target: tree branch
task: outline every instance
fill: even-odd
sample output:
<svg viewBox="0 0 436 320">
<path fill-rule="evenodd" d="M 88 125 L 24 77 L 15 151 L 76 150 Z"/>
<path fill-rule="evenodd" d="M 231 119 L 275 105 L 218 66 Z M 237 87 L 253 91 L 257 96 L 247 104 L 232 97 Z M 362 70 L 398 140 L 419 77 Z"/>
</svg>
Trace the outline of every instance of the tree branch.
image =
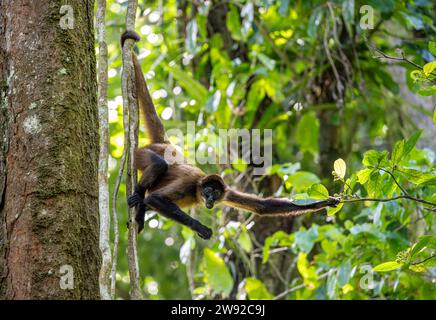
<svg viewBox="0 0 436 320">
<path fill-rule="evenodd" d="M 111 281 L 111 269 L 112 259 L 110 247 L 110 223 L 109 200 L 108 171 L 108 146 L 109 142 L 108 109 L 107 97 L 108 85 L 108 52 L 105 25 L 105 18 L 106 0 L 98 0 L 96 20 L 98 44 L 99 51 L 98 56 L 98 105 L 99 117 L 100 139 L 100 147 L 98 171 L 99 197 L 100 233 L 99 245 L 102 255 L 102 263 L 99 276 L 100 296 L 102 300 L 109 300 L 114 297 L 110 295 Z"/>
<path fill-rule="evenodd" d="M 134 152 L 137 146 L 138 126 L 138 112 L 136 96 L 136 91 L 132 58 L 132 49 L 135 42 L 131 39 L 127 39 L 124 44 L 123 51 L 122 94 L 123 92 L 123 113 L 125 137 L 124 150 L 127 154 L 127 169 L 126 192 L 127 197 L 133 192 L 133 188 L 137 181 L 137 175 L 133 166 Z M 142 298 L 142 293 L 140 288 L 139 273 L 139 266 L 137 254 L 137 236 L 138 230 L 135 218 L 135 208 L 129 208 L 128 239 L 128 244 L 127 248 L 130 280 L 131 292 L 131 299 L 137 300 Z M 134 30 L 136 17 L 137 5 L 137 0 L 129 0 L 126 15 L 126 30 Z"/>
<path fill-rule="evenodd" d="M 417 198 L 407 195 L 401 195 L 396 197 L 390 198 L 368 198 L 348 199 L 343 199 L 342 198 L 341 203 L 364 202 L 365 201 L 382 202 L 388 202 L 397 200 L 402 199 L 406 199 L 436 207 L 436 203 Z"/>
<path fill-rule="evenodd" d="M 426 262 L 427 261 L 428 261 L 436 257 L 436 254 L 434 254 L 429 257 L 421 261 L 413 263 L 410 264 L 412 265 L 418 265 Z"/>
</svg>

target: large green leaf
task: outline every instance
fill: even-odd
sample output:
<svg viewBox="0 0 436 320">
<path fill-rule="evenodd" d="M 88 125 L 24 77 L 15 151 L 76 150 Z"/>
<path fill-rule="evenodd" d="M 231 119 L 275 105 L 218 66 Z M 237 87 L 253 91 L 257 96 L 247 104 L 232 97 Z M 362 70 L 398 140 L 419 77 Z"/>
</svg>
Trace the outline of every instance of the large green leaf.
<svg viewBox="0 0 436 320">
<path fill-rule="evenodd" d="M 319 122 L 314 112 L 308 112 L 303 115 L 297 125 L 296 140 L 300 147 L 303 152 L 307 151 L 313 153 L 315 156 L 318 152 L 319 148 L 318 149 L 319 129 Z"/>
<path fill-rule="evenodd" d="M 202 107 L 205 103 L 208 97 L 208 92 L 206 88 L 199 82 L 186 72 L 174 66 L 169 69 L 172 73 L 174 77 L 178 82 L 178 83 L 191 97 L 197 101 L 197 106 Z"/>
<path fill-rule="evenodd" d="M 227 14 L 226 22 L 228 30 L 230 31 L 233 38 L 238 41 L 241 41 L 243 38 L 241 23 L 239 14 L 237 8 L 233 5 L 229 5 L 229 11 Z"/>
<path fill-rule="evenodd" d="M 365 166 L 370 167 L 384 166 L 388 163 L 386 158 L 388 154 L 388 152 L 386 151 L 382 151 L 370 150 L 366 152 L 365 151 L 364 157 L 362 162 Z"/>
<path fill-rule="evenodd" d="M 303 192 L 305 191 L 312 185 L 320 182 L 320 179 L 314 174 L 310 172 L 303 171 L 299 171 L 289 176 L 286 182 L 287 186 L 294 189 L 295 192 Z"/>
<path fill-rule="evenodd" d="M 274 297 L 272 295 L 261 281 L 255 278 L 251 277 L 252 278 L 246 278 L 245 281 L 245 289 L 250 300 L 270 300 Z"/>
<path fill-rule="evenodd" d="M 233 287 L 233 279 L 225 263 L 222 258 L 218 256 L 215 252 L 208 248 L 205 248 L 203 258 L 203 272 L 204 270 L 206 284 L 216 293 L 221 293 L 225 296 L 229 295 Z"/>
<path fill-rule="evenodd" d="M 320 184 L 314 184 L 309 188 L 308 192 L 307 192 L 310 198 L 317 199 L 326 199 L 330 196 L 329 195 L 328 191 L 324 185 Z"/>
</svg>

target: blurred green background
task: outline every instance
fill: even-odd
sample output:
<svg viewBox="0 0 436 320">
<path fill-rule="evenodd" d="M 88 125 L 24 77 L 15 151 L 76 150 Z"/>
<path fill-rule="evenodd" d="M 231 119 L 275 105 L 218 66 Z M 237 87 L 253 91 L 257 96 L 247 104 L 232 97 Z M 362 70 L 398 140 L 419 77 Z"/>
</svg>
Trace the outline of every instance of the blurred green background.
<svg viewBox="0 0 436 320">
<path fill-rule="evenodd" d="M 249 0 L 245 1 L 140 1 L 136 29 L 141 35 L 138 54 L 157 109 L 167 129 L 176 128 L 186 131 L 186 121 L 195 121 L 197 128 L 197 148 L 207 146 L 206 136 L 222 128 L 273 129 L 273 164 L 264 176 L 252 176 L 253 164 L 241 162 L 237 165 L 201 166 L 207 173 L 222 173 L 226 182 L 248 192 L 301 199 L 323 197 L 324 187 L 333 195 L 390 198 L 404 193 L 436 203 L 434 99 L 435 89 L 434 64 L 436 51 L 434 19 L 436 12 L 433 1 L 354 0 L 334 1 Z M 137 240 L 142 289 L 147 299 L 200 299 L 223 298 L 254 299 L 427 299 L 436 297 L 434 255 L 434 207 L 413 201 L 399 200 L 390 202 L 361 202 L 346 204 L 337 212 L 291 218 L 260 219 L 244 212 L 223 208 L 192 210 L 188 211 L 214 230 L 213 238 L 205 242 L 189 230 L 150 212 L 144 230 Z M 109 54 L 110 186 L 112 194 L 123 148 L 121 77 L 122 62 L 119 41 L 124 28 L 126 1 L 108 0 L 107 15 Z M 126 299 L 130 295 L 126 252 L 127 236 L 126 220 L 127 214 L 124 182 L 120 190 L 118 205 L 120 236 L 116 297 Z M 344 158 L 346 165 L 345 178 L 336 172 L 336 182 L 332 174 L 334 160 Z M 374 272 L 371 268 L 391 260 L 385 272 Z M 148 142 L 141 126 L 140 146 Z M 385 54 L 400 60 L 380 58 Z M 410 62 L 401 60 L 403 54 Z"/>
</svg>

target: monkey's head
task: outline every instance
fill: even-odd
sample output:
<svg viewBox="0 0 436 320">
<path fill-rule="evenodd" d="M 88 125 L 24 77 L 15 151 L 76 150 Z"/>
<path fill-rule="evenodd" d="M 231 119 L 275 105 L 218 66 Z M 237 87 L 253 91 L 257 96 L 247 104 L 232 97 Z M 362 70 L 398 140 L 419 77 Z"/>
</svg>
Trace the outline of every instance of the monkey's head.
<svg viewBox="0 0 436 320">
<path fill-rule="evenodd" d="M 212 209 L 215 203 L 215 202 L 219 201 L 223 198 L 225 190 L 225 184 L 222 178 L 219 175 L 213 174 L 205 177 L 200 181 L 200 190 L 201 196 L 205 204 L 208 209 Z"/>
</svg>

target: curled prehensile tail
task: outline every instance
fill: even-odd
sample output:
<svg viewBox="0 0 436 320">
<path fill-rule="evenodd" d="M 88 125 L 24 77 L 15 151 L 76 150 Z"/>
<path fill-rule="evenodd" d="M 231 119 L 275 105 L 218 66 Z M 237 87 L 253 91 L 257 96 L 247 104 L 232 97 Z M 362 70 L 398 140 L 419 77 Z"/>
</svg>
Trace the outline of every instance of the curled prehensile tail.
<svg viewBox="0 0 436 320">
<path fill-rule="evenodd" d="M 146 84 L 145 78 L 141 69 L 141 66 L 135 53 L 132 53 L 132 60 L 134 64 L 136 87 L 139 105 L 143 111 L 145 128 L 151 143 L 169 143 L 164 127 L 157 113 Z M 121 38 L 121 45 L 124 46 L 125 39 L 132 39 L 136 41 L 140 41 L 140 37 L 135 31 L 125 31 Z"/>
</svg>

